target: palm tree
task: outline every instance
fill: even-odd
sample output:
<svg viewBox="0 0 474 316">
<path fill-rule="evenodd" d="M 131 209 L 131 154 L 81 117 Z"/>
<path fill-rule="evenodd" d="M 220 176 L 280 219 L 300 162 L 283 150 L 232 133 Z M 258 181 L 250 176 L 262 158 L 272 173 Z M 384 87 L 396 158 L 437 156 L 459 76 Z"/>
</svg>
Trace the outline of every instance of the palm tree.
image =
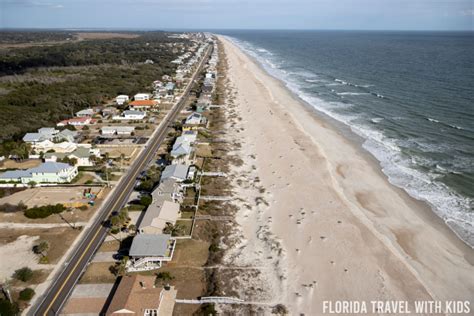
<svg viewBox="0 0 474 316">
<path fill-rule="evenodd" d="M 45 254 L 49 249 L 49 243 L 46 241 L 41 241 L 41 242 L 33 247 L 33 252 L 37 254 L 42 254 L 40 255 L 45 256 Z"/>
</svg>

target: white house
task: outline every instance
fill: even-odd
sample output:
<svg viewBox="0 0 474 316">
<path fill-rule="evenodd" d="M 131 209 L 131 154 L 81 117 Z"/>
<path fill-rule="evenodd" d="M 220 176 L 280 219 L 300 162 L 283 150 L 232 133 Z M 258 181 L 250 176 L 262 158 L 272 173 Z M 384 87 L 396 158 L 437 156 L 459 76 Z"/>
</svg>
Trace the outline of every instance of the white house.
<svg viewBox="0 0 474 316">
<path fill-rule="evenodd" d="M 133 110 L 126 110 L 119 116 L 115 116 L 111 119 L 116 120 L 141 120 L 145 118 L 146 114 L 146 112 L 139 111 Z"/>
<path fill-rule="evenodd" d="M 146 93 L 139 93 L 135 95 L 134 96 L 134 100 L 138 101 L 141 100 L 148 100 L 150 99 L 150 95 Z"/>
<path fill-rule="evenodd" d="M 119 105 L 123 105 L 124 103 L 129 101 L 129 96 L 127 95 L 118 95 L 115 99 L 116 103 Z"/>
<path fill-rule="evenodd" d="M 206 119 L 202 114 L 195 112 L 194 112 L 186 118 L 185 124 L 192 125 L 206 124 Z"/>
<path fill-rule="evenodd" d="M 102 135 L 126 135 L 130 135 L 134 132 L 135 128 L 134 126 L 105 126 L 101 128 L 101 131 Z"/>
<path fill-rule="evenodd" d="M 76 117 L 92 117 L 94 114 L 95 113 L 93 109 L 89 108 L 87 109 L 86 109 L 76 112 Z"/>
<path fill-rule="evenodd" d="M 127 271 L 131 272 L 142 271 L 148 271 L 160 268 L 164 262 L 171 261 L 174 253 L 176 240 L 170 237 L 172 235 L 158 234 L 138 234 L 133 239 L 129 253 L 130 259 L 127 263 Z"/>
<path fill-rule="evenodd" d="M 65 129 L 60 132 L 54 135 L 54 136 L 53 140 L 56 142 L 61 142 L 63 141 L 72 142 L 70 143 L 74 142 L 79 133 L 76 131 L 72 131 L 68 129 Z"/>
<path fill-rule="evenodd" d="M 37 133 L 26 133 L 23 138 L 23 141 L 28 143 L 33 144 L 46 140 L 52 140 L 59 132 L 60 131 L 53 128 L 40 128 Z"/>
<path fill-rule="evenodd" d="M 177 182 L 181 182 L 187 179 L 187 176 L 189 167 L 188 165 L 178 164 L 172 164 L 174 165 L 170 165 L 166 166 L 161 175 L 161 181 L 163 181 L 169 179 L 175 180 Z"/>
<path fill-rule="evenodd" d="M 68 153 L 73 151 L 77 148 L 77 144 L 70 142 L 65 141 L 60 143 L 55 143 L 49 140 L 43 140 L 45 141 L 38 142 L 32 145 L 32 148 L 38 153 L 42 152 L 45 153 L 52 150 L 52 151 L 57 152 L 64 153 Z"/>
<path fill-rule="evenodd" d="M 153 203 L 148 207 L 144 216 L 140 223 L 139 230 L 140 233 L 151 234 L 161 234 L 163 230 L 168 224 L 175 225 L 179 215 L 180 211 L 180 204 L 175 202 L 169 201 L 163 201 L 163 203 L 159 205 Z"/>
<path fill-rule="evenodd" d="M 193 149 L 192 145 L 196 140 L 197 136 L 197 132 L 193 131 L 184 131 L 181 136 L 178 137 L 173 145 L 172 149 L 170 153 L 174 159 L 172 164 L 183 163 L 189 163 L 188 159 Z"/>
<path fill-rule="evenodd" d="M 70 164 L 51 162 L 46 162 L 37 167 L 24 170 L 20 170 L 8 171 L 0 174 L 0 181 L 10 182 L 20 182 L 26 184 L 31 182 L 42 183 L 67 183 L 72 181 L 77 176 L 78 172 L 77 167 L 68 165 Z"/>
<path fill-rule="evenodd" d="M 65 157 L 72 158 L 76 159 L 77 163 L 76 162 L 75 166 L 93 166 L 94 164 L 93 160 L 91 160 L 92 155 L 97 157 L 100 156 L 100 149 L 93 149 L 89 147 L 79 147 L 71 153 L 55 153 L 57 152 L 49 153 L 45 153 L 44 158 L 46 162 L 55 162 L 59 159 L 64 159 Z"/>
<path fill-rule="evenodd" d="M 62 122 L 57 123 L 57 126 L 64 126 L 68 125 L 77 126 L 83 126 L 93 124 L 94 121 L 89 117 L 75 117 L 77 118 L 73 118 L 66 120 L 60 121 Z"/>
</svg>

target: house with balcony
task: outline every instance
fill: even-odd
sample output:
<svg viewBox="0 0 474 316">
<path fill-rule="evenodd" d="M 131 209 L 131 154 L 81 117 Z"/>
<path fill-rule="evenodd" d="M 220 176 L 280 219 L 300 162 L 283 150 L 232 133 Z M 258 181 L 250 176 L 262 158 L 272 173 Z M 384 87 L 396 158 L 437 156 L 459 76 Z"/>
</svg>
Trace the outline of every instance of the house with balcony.
<svg viewBox="0 0 474 316">
<path fill-rule="evenodd" d="M 170 237 L 172 235 L 164 234 L 138 234 L 133 239 L 129 254 L 129 260 L 126 267 L 128 272 L 148 271 L 158 269 L 162 267 L 164 263 L 171 261 L 175 250 L 176 240 Z"/>
<path fill-rule="evenodd" d="M 7 171 L 0 174 L 0 181 L 5 182 L 11 182 L 27 184 L 31 182 L 42 183 L 69 183 L 77 176 L 78 172 L 77 167 L 64 163 L 50 162 L 46 162 L 36 167 L 25 170 L 17 170 Z"/>
</svg>

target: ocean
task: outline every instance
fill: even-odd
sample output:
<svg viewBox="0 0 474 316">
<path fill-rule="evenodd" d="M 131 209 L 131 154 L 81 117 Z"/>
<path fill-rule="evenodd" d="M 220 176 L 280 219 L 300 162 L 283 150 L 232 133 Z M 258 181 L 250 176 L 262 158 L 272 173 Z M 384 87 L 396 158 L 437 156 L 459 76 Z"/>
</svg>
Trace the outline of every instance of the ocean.
<svg viewBox="0 0 474 316">
<path fill-rule="evenodd" d="M 474 32 L 305 31 L 223 31 L 218 33 L 225 35 L 260 63 L 270 74 L 283 82 L 295 94 L 315 109 L 347 126 L 363 139 L 363 148 L 375 157 L 391 183 L 405 190 L 413 197 L 427 202 L 432 208 L 462 240 L 474 248 Z"/>
</svg>

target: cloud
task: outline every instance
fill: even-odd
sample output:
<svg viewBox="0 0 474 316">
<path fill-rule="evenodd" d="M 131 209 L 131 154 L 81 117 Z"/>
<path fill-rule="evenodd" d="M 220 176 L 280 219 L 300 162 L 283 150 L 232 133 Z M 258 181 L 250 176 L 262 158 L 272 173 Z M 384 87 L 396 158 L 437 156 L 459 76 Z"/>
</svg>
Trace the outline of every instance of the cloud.
<svg viewBox="0 0 474 316">
<path fill-rule="evenodd" d="M 474 16 L 474 9 L 471 9 L 467 10 L 463 10 L 460 12 L 462 16 Z"/>
</svg>

